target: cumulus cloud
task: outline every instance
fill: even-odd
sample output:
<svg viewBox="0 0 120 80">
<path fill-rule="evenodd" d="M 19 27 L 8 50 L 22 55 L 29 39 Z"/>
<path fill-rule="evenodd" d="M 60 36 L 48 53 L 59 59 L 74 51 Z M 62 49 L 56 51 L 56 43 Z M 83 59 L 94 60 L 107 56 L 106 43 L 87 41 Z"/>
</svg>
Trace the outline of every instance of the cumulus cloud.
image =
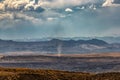
<svg viewBox="0 0 120 80">
<path fill-rule="evenodd" d="M 102 2 L 105 2 L 101 5 L 105 7 L 106 6 L 119 6 L 120 1 L 118 0 L 105 0 L 107 1 L 103 0 L 4 0 L 0 2 L 0 10 L 6 11 L 7 9 L 7 11 L 10 10 L 18 10 L 18 11 L 20 10 L 25 11 L 23 10 L 27 11 L 25 10 L 30 11 L 40 11 L 40 12 L 44 11 L 44 8 L 60 8 L 67 7 L 65 8 L 73 6 L 78 6 L 88 4 L 94 4 Z"/>
<path fill-rule="evenodd" d="M 40 5 L 42 6 L 54 8 L 58 8 L 71 6 L 75 6 L 82 5 L 90 3 L 94 3 L 92 4 L 99 2 L 98 0 L 49 0 L 51 1 L 47 0 L 45 0 L 41 2 Z"/>
<path fill-rule="evenodd" d="M 60 8 L 64 7 L 73 6 L 82 5 L 90 3 L 93 4 L 99 2 L 99 0 L 2 0 L 4 1 L 0 2 L 0 10 L 35 10 L 36 11 L 37 9 L 37 12 L 39 8 L 39 10 L 42 9 L 40 10 L 44 9 L 40 7 L 54 8 Z"/>
<path fill-rule="evenodd" d="M 69 8 L 66 8 L 65 11 L 68 12 L 73 12 L 73 10 Z"/>
<path fill-rule="evenodd" d="M 104 2 L 102 6 L 119 6 L 120 1 L 118 0 L 105 0 L 107 1 L 103 0 L 4 0 L 0 2 L 0 10 L 5 11 L 12 11 L 10 10 L 15 11 L 13 10 L 22 11 L 34 11 L 41 12 L 45 10 L 44 8 L 62 8 L 64 7 L 68 8 L 66 7 L 78 6 L 88 4 L 94 4 L 102 2 Z"/>
<path fill-rule="evenodd" d="M 104 7 L 109 6 L 116 7 L 120 6 L 119 2 L 120 4 L 120 1 L 116 0 L 106 0 L 103 4 L 102 6 Z"/>
<path fill-rule="evenodd" d="M 41 12 L 45 10 L 42 8 L 40 8 L 42 7 L 34 2 L 32 2 L 28 0 L 5 0 L 1 2 L 0 3 L 0 10 L 7 11 L 12 11 L 16 10 L 21 11 L 21 10 L 25 11 L 23 10 L 32 11 L 41 11 Z"/>
</svg>

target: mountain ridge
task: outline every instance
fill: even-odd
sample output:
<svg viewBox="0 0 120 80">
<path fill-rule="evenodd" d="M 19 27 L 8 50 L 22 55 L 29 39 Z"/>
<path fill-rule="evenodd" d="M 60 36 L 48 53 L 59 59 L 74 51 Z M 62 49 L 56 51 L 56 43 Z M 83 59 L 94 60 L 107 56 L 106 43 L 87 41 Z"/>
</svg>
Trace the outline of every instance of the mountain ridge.
<svg viewBox="0 0 120 80">
<path fill-rule="evenodd" d="M 74 42 L 79 42 L 83 43 L 81 42 L 86 43 L 97 42 L 95 43 L 100 42 L 105 44 L 109 44 L 107 42 L 102 40 L 93 38 L 94 39 L 84 40 L 80 39 L 78 40 L 68 39 L 70 40 L 65 40 L 54 38 L 52 39 L 51 39 L 47 41 L 46 40 L 44 41 L 20 41 L 10 40 L 6 40 L 0 39 L 0 42 L 16 42 L 20 43 L 24 42 L 22 43 L 28 42 L 26 43 L 33 42 L 68 42 L 66 41 L 71 42 L 73 41 Z"/>
<path fill-rule="evenodd" d="M 35 52 L 37 51 L 43 53 L 59 53 L 57 52 L 62 53 L 84 53 L 88 52 L 86 53 L 93 52 L 99 52 L 103 51 L 102 52 L 112 51 L 116 51 L 118 50 L 119 52 L 120 46 L 119 44 L 110 44 L 102 40 L 97 39 L 83 40 L 65 40 L 55 39 L 51 39 L 53 40 L 43 41 L 27 42 L 22 42 L 10 40 L 0 40 L 0 52 L 9 52 L 24 51 L 30 51 Z"/>
</svg>

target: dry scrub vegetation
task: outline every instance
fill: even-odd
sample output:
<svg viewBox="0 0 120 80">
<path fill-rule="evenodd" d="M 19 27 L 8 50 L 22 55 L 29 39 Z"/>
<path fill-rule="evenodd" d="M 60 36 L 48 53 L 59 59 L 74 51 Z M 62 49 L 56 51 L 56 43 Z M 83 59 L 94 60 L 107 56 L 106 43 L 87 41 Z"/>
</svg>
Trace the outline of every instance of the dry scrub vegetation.
<svg viewBox="0 0 120 80">
<path fill-rule="evenodd" d="M 120 73 L 118 72 L 105 73 L 95 74 L 86 73 L 78 72 L 71 72 L 65 71 L 49 70 L 42 70 L 38 69 L 40 70 L 36 70 L 21 68 L 0 68 L 0 80 L 120 80 Z"/>
</svg>

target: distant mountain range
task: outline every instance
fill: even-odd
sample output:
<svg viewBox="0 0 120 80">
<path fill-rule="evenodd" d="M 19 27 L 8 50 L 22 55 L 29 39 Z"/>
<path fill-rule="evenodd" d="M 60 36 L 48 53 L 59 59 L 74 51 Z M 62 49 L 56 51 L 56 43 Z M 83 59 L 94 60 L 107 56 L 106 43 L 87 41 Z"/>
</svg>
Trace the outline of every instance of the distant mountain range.
<svg viewBox="0 0 120 80">
<path fill-rule="evenodd" d="M 93 38 L 102 40 L 107 42 L 108 43 L 120 43 L 120 37 L 76 37 L 68 38 L 70 37 L 63 38 L 65 37 L 60 37 L 55 39 L 66 40 L 88 40 L 93 39 Z M 35 39 L 16 39 L 13 41 L 26 42 L 30 42 L 33 41 L 31 42 L 38 41 L 48 41 L 53 39 L 54 38 L 46 37 L 48 38 Z"/>
<path fill-rule="evenodd" d="M 42 53 L 84 53 L 99 52 L 119 52 L 120 50 L 120 44 L 118 43 L 114 44 L 110 44 L 102 40 L 96 39 L 84 40 L 78 39 L 80 40 L 69 40 L 65 39 L 67 40 L 55 39 L 50 39 L 52 40 L 40 41 L 30 41 L 26 42 L 24 41 L 20 41 L 4 40 L 0 40 L 0 51 L 1 53 L 6 52 L 10 52 L 25 51 L 39 52 Z"/>
</svg>

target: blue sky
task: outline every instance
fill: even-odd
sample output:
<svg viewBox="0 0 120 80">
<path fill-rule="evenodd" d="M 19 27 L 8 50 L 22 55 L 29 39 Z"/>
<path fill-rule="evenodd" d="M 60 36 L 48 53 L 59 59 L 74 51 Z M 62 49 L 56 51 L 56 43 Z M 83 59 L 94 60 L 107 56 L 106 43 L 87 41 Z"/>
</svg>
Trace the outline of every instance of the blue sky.
<svg viewBox="0 0 120 80">
<path fill-rule="evenodd" d="M 118 0 L 54 0 L 48 1 L 50 0 L 45 0 L 40 2 L 34 3 L 34 1 L 30 2 L 27 0 L 19 0 L 14 1 L 10 0 L 8 4 L 8 0 L 4 0 L 0 2 L 0 38 L 3 39 L 33 39 L 37 38 L 56 37 L 81 37 L 108 36 L 119 36 L 120 34 L 120 1 Z"/>
</svg>

